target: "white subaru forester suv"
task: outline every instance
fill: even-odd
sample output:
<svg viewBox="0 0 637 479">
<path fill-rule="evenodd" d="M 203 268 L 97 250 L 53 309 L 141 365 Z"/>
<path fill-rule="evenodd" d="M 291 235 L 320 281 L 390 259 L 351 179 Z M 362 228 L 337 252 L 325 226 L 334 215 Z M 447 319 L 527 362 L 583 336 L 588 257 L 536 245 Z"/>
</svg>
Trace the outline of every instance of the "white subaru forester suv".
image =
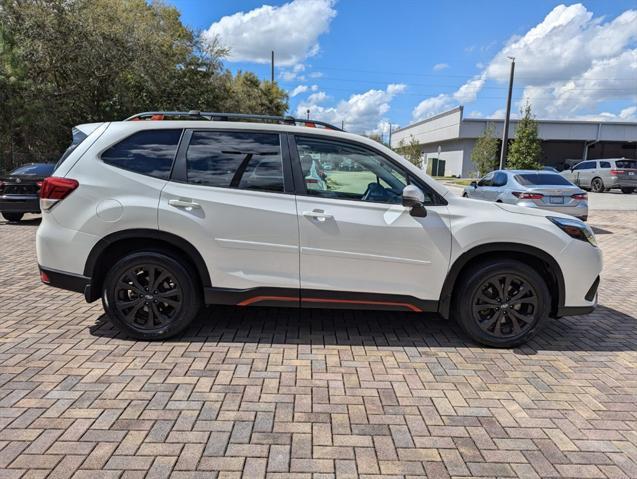
<svg viewBox="0 0 637 479">
<path fill-rule="evenodd" d="M 393 151 L 370 139 L 347 133 L 325 123 L 290 118 L 195 112 L 153 112 L 136 115 L 125 121 L 83 125 L 74 128 L 74 141 L 41 188 L 42 222 L 37 233 L 37 255 L 43 283 L 83 293 L 88 303 L 100 298 L 111 321 L 127 335 L 146 340 L 167 338 L 184 330 L 198 314 L 202 304 L 214 304 L 396 310 L 429 313 L 456 320 L 473 340 L 488 346 L 511 347 L 527 341 L 548 318 L 590 313 L 595 307 L 602 261 L 592 230 L 584 223 L 566 215 L 504 204 L 483 202 L 457 197 Z"/>
</svg>

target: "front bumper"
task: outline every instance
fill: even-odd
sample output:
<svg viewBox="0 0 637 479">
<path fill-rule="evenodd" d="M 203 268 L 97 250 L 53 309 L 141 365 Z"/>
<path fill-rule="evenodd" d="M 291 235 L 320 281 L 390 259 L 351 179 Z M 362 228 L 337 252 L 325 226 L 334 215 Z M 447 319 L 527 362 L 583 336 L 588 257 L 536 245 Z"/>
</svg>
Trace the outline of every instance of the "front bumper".
<svg viewBox="0 0 637 479">
<path fill-rule="evenodd" d="M 21 213 L 40 213 L 39 198 L 37 195 L 0 195 L 0 212 Z"/>
</svg>

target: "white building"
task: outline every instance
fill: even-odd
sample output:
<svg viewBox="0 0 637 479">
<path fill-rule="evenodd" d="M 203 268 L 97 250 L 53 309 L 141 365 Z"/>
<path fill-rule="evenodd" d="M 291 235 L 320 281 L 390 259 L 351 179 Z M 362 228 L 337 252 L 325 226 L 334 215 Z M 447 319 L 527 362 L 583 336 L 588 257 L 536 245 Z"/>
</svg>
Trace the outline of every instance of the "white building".
<svg viewBox="0 0 637 479">
<path fill-rule="evenodd" d="M 399 129 L 392 133 L 390 145 L 394 148 L 398 147 L 401 141 L 408 143 L 414 139 L 422 146 L 423 166 L 431 174 L 433 166 L 439 170 L 432 172 L 442 176 L 471 176 L 475 171 L 471 156 L 475 142 L 483 133 L 488 123 L 495 127 L 495 137 L 502 138 L 503 119 L 463 118 L 463 106 L 451 110 Z M 637 159 L 637 123 L 621 122 L 578 121 L 556 120 L 537 120 L 539 137 L 543 140 L 543 163 L 561 169 L 567 159 L 628 158 Z M 514 140 L 517 121 L 511 120 L 509 131 L 509 138 Z"/>
</svg>

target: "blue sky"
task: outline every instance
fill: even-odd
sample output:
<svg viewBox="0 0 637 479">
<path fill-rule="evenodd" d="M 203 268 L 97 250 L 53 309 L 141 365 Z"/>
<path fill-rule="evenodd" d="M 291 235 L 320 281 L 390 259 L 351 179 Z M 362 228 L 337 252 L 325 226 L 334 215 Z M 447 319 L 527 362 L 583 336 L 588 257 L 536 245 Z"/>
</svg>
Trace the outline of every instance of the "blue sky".
<svg viewBox="0 0 637 479">
<path fill-rule="evenodd" d="M 251 70 L 264 79 L 269 77 L 269 51 L 274 48 L 277 59 L 277 82 L 291 93 L 290 112 L 299 115 L 310 109 L 312 116 L 337 123 L 344 120 L 346 128 L 359 131 L 386 131 L 388 122 L 403 126 L 463 103 L 466 116 L 501 116 L 505 103 L 509 53 L 517 56 L 514 110 L 528 99 L 538 117 L 607 119 L 616 121 L 634 120 L 637 115 L 637 1 L 587 1 L 580 4 L 538 0 L 518 1 L 464 1 L 296 0 L 263 2 L 219 0 L 208 2 L 193 0 L 168 0 L 182 12 L 182 20 L 191 27 L 204 31 L 207 39 L 216 36 L 233 51 L 225 64 L 232 70 Z"/>
</svg>

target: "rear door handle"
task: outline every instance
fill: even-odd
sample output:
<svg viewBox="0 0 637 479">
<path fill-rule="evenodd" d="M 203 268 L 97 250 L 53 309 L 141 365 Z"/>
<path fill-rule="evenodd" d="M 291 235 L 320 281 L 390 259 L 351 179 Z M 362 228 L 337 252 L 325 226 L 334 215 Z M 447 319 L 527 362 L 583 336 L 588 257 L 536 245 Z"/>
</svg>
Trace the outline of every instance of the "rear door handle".
<svg viewBox="0 0 637 479">
<path fill-rule="evenodd" d="M 322 210 L 313 210 L 311 211 L 305 211 L 302 213 L 304 217 L 311 218 L 315 219 L 315 220 L 323 222 L 334 217 L 331 214 L 327 213 Z"/>
<path fill-rule="evenodd" d="M 176 199 L 172 199 L 168 201 L 169 205 L 177 208 L 196 209 L 201 208 L 200 204 L 191 201 Z"/>
</svg>

